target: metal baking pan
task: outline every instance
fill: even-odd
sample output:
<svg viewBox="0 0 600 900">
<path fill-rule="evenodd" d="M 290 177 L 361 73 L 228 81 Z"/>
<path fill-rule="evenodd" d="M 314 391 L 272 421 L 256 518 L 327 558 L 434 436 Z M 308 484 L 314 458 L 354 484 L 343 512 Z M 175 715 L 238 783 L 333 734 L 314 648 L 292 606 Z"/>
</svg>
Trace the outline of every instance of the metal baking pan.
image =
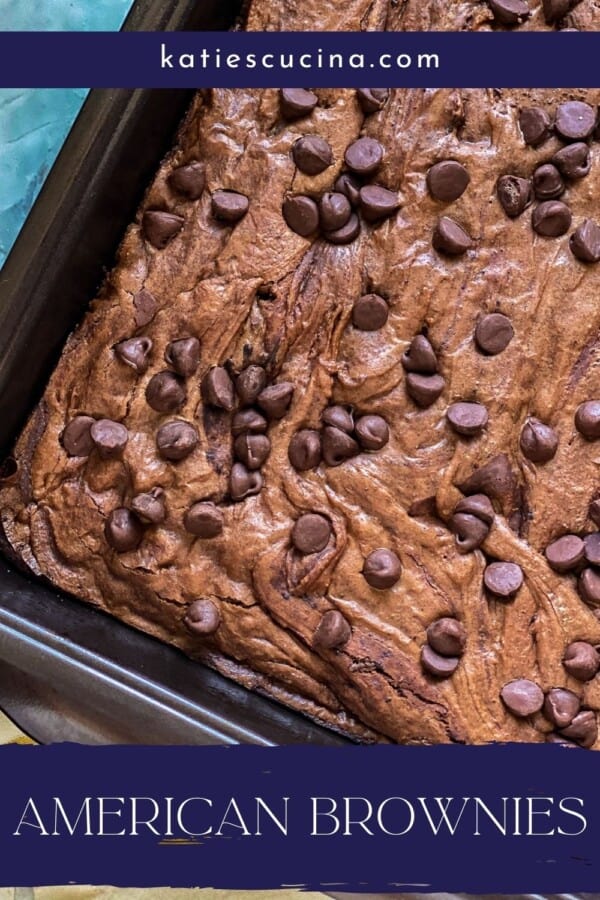
<svg viewBox="0 0 600 900">
<path fill-rule="evenodd" d="M 43 741 L 158 743 L 342 743 L 342 738 L 271 701 L 243 689 L 177 651 L 45 585 L 27 578 L 0 556 L 0 705 L 32 736 Z M 89 96 L 4 267 L 0 279 L 0 461 L 4 458 L 43 390 L 68 334 L 83 314 L 114 261 L 116 249 L 162 157 L 167 152 L 191 98 L 190 92 L 178 90 L 93 90 Z M 132 30 L 217 30 L 233 27 L 240 9 L 240 0 L 139 0 L 123 27 Z"/>
</svg>

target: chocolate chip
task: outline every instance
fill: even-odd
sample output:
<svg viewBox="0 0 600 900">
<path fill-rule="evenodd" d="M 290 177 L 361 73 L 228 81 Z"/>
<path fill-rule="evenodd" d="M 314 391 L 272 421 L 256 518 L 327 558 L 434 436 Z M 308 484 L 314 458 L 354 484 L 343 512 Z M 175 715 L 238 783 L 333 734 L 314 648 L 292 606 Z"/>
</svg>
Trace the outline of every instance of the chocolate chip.
<svg viewBox="0 0 600 900">
<path fill-rule="evenodd" d="M 589 104 L 579 101 L 569 101 L 560 105 L 556 112 L 554 127 L 557 133 L 566 141 L 585 141 L 592 133 L 596 124 L 596 111 Z"/>
<path fill-rule="evenodd" d="M 523 582 L 523 574 L 520 566 L 514 563 L 506 562 L 495 562 L 488 565 L 484 572 L 484 582 L 485 586 L 496 598 L 504 600 L 513 598 L 521 587 Z"/>
<path fill-rule="evenodd" d="M 354 420 L 351 408 L 339 405 L 334 405 L 325 408 L 321 416 L 323 424 L 332 426 L 348 433 L 352 433 L 354 429 Z"/>
<path fill-rule="evenodd" d="M 380 143 L 372 138 L 367 137 L 363 137 L 352 143 L 346 150 L 345 156 L 346 165 L 354 172 L 362 177 L 368 176 L 374 174 L 378 169 L 382 162 L 384 154 L 384 148 Z"/>
<path fill-rule="evenodd" d="M 336 230 L 324 232 L 324 236 L 327 241 L 336 245 L 344 245 L 350 243 L 356 239 L 360 232 L 360 221 L 358 216 L 352 212 L 346 223 Z"/>
<path fill-rule="evenodd" d="M 188 457 L 196 447 L 199 440 L 197 430 L 190 424 L 183 421 L 172 421 L 160 426 L 156 436 L 156 444 L 160 455 L 167 460 L 178 461 Z"/>
<path fill-rule="evenodd" d="M 360 197 L 360 183 L 355 177 L 348 173 L 344 173 L 339 176 L 334 185 L 335 191 L 344 194 L 347 198 L 351 205 L 355 207 L 359 205 Z"/>
<path fill-rule="evenodd" d="M 314 176 L 319 174 L 332 165 L 334 160 L 332 148 L 328 142 L 319 136 L 304 136 L 295 141 L 292 150 L 293 159 L 298 169 L 302 172 L 308 175 Z"/>
<path fill-rule="evenodd" d="M 391 216 L 400 208 L 400 204 L 397 194 L 379 185 L 366 185 L 360 189 L 359 196 L 360 208 L 365 221 L 372 223 Z"/>
<path fill-rule="evenodd" d="M 335 649 L 347 643 L 351 636 L 351 629 L 349 624 L 342 614 L 336 610 L 329 610 L 323 616 L 318 625 L 313 638 L 313 646 L 328 649 Z"/>
<path fill-rule="evenodd" d="M 583 543 L 584 543 L 584 551 L 586 560 L 592 565 L 600 566 L 600 532 L 596 532 L 585 536 Z"/>
<path fill-rule="evenodd" d="M 187 396 L 185 386 L 181 379 L 170 371 L 165 370 L 154 375 L 148 383 L 145 393 L 146 399 L 151 408 L 158 412 L 171 413 L 178 411 L 184 404 Z"/>
<path fill-rule="evenodd" d="M 520 24 L 530 15 L 530 10 L 527 4 L 524 0 L 487 0 L 489 6 L 497 22 L 501 24 L 510 26 Z"/>
<path fill-rule="evenodd" d="M 564 176 L 573 180 L 580 179 L 588 175 L 591 168 L 591 164 L 589 147 L 586 143 L 578 142 L 566 146 L 553 155 L 552 161 Z"/>
<path fill-rule="evenodd" d="M 143 539 L 144 530 L 138 518 L 128 509 L 124 507 L 113 509 L 105 524 L 105 537 L 110 547 L 119 553 L 126 552 L 136 549 Z"/>
<path fill-rule="evenodd" d="M 262 467 L 262 466 L 269 456 L 271 448 L 271 443 L 269 439 L 266 435 L 260 435 L 244 434 L 237 437 L 234 443 L 234 451 L 237 458 L 245 465 L 247 469 L 253 471 Z"/>
<path fill-rule="evenodd" d="M 588 515 L 597 526 L 600 527 L 600 499 L 595 499 L 590 502 L 588 511 Z"/>
<path fill-rule="evenodd" d="M 480 403 L 470 402 L 456 402 L 448 407 L 446 414 L 447 419 L 454 431 L 461 435 L 470 436 L 479 435 L 488 422 L 488 415 L 486 407 Z"/>
<path fill-rule="evenodd" d="M 322 228 L 327 231 L 331 231 L 339 229 L 347 223 L 351 214 L 351 207 L 349 199 L 343 193 L 337 192 L 326 192 L 322 196 L 319 202 L 319 207 L 320 223 Z"/>
<path fill-rule="evenodd" d="M 568 206 L 564 203 L 560 201 L 546 201 L 541 203 L 533 210 L 532 217 L 532 226 L 535 231 L 542 236 L 551 237 L 559 236 L 567 232 L 571 224 L 572 218 L 571 212 Z"/>
<path fill-rule="evenodd" d="M 348 434 L 340 429 L 331 426 L 327 426 L 323 429 L 322 436 L 322 454 L 324 462 L 330 467 L 334 467 L 341 464 L 346 460 L 358 454 L 360 449 L 358 443 Z"/>
<path fill-rule="evenodd" d="M 518 717 L 526 717 L 538 712 L 541 710 L 544 702 L 544 695 L 540 687 L 533 681 L 526 679 L 516 679 L 506 684 L 505 684 L 501 691 L 501 697 L 508 710 L 514 715 Z"/>
<path fill-rule="evenodd" d="M 188 337 L 175 340 L 169 343 L 166 347 L 164 357 L 166 362 L 174 369 L 176 373 L 184 377 L 189 377 L 195 373 L 200 363 L 200 341 L 195 337 Z"/>
<path fill-rule="evenodd" d="M 384 548 L 373 550 L 365 559 L 362 571 L 363 576 L 369 585 L 373 588 L 380 590 L 388 589 L 394 586 L 400 579 L 402 570 L 401 563 L 396 553 Z"/>
<path fill-rule="evenodd" d="M 294 392 L 294 385 L 289 382 L 281 382 L 269 386 L 262 391 L 257 398 L 258 404 L 269 420 L 277 420 L 283 418 L 289 408 Z"/>
<path fill-rule="evenodd" d="M 524 140 L 526 144 L 535 147 L 547 140 L 550 134 L 551 124 L 550 116 L 543 108 L 537 107 L 528 107 L 521 110 L 519 116 L 519 124 Z"/>
<path fill-rule="evenodd" d="M 456 657 L 446 657 L 439 654 L 427 643 L 421 648 L 421 663 L 424 670 L 435 677 L 442 678 L 446 678 L 451 676 L 457 668 L 460 659 Z"/>
<path fill-rule="evenodd" d="M 511 218 L 515 218 L 521 215 L 524 210 L 530 205 L 532 197 L 532 188 L 530 180 L 513 175 L 505 175 L 499 177 L 496 186 L 498 199 L 506 214 Z"/>
<path fill-rule="evenodd" d="M 555 726 L 559 728 L 564 728 L 570 724 L 574 717 L 578 714 L 580 707 L 580 701 L 578 696 L 570 690 L 562 688 L 553 688 L 546 695 L 543 708 L 543 712 L 546 718 Z"/>
<path fill-rule="evenodd" d="M 561 734 L 570 739 L 574 740 L 582 746 L 588 748 L 592 747 L 596 742 L 598 735 L 598 727 L 596 713 L 590 710 L 586 710 L 578 713 L 566 728 L 561 729 Z"/>
<path fill-rule="evenodd" d="M 155 487 L 149 492 L 137 494 L 132 500 L 131 505 L 132 510 L 143 523 L 150 524 L 161 524 L 166 518 L 165 494 L 163 489 L 159 487 Z"/>
<path fill-rule="evenodd" d="M 507 456 L 503 454 L 499 454 L 484 465 L 474 470 L 467 480 L 457 486 L 466 495 L 483 493 L 497 499 L 502 499 L 513 493 L 514 477 Z"/>
<path fill-rule="evenodd" d="M 488 525 L 492 525 L 495 515 L 494 509 L 488 497 L 484 494 L 474 494 L 460 500 L 456 505 L 454 509 L 454 514 L 468 514 L 476 517 Z"/>
<path fill-rule="evenodd" d="M 520 447 L 525 458 L 535 463 L 541 464 L 549 461 L 555 456 L 558 445 L 558 436 L 554 429 L 532 417 L 525 423 L 522 429 L 520 437 Z"/>
<path fill-rule="evenodd" d="M 564 747 L 571 748 L 578 748 L 577 744 L 563 737 L 559 734 L 554 732 L 546 733 L 545 740 L 547 743 L 558 744 Z"/>
<path fill-rule="evenodd" d="M 163 249 L 179 232 L 182 228 L 184 224 L 184 219 L 180 216 L 168 212 L 157 210 L 149 210 L 143 213 L 142 222 L 142 230 L 145 238 L 157 249 Z"/>
<path fill-rule="evenodd" d="M 286 198 L 283 204 L 282 213 L 285 220 L 290 229 L 301 236 L 306 237 L 312 234 L 317 230 L 319 222 L 319 214 L 316 202 L 310 197 L 303 195 Z"/>
<path fill-rule="evenodd" d="M 565 186 L 559 171 L 553 163 L 547 163 L 539 166 L 533 171 L 532 182 L 534 193 L 537 199 L 542 200 L 549 200 L 556 199 L 564 193 Z"/>
<path fill-rule="evenodd" d="M 436 251 L 449 255 L 462 255 L 473 246 L 473 242 L 465 230 L 459 224 L 449 217 L 444 216 L 439 219 L 432 236 L 432 245 Z"/>
<path fill-rule="evenodd" d="M 236 462 L 232 467 L 230 475 L 230 495 L 233 501 L 237 501 L 242 500 L 249 496 L 258 494 L 262 490 L 263 484 L 262 474 L 258 471 L 249 472 L 242 463 Z"/>
<path fill-rule="evenodd" d="M 266 373 L 263 367 L 255 365 L 251 365 L 242 371 L 237 378 L 235 384 L 235 388 L 242 405 L 247 406 L 253 404 L 264 389 L 267 381 Z"/>
<path fill-rule="evenodd" d="M 355 435 L 362 450 L 369 451 L 378 451 L 389 442 L 389 428 L 385 419 L 377 415 L 364 415 L 357 420 L 355 428 Z"/>
<path fill-rule="evenodd" d="M 575 425 L 577 429 L 585 439 L 592 441 L 600 438 L 600 401 L 594 400 L 590 400 L 579 405 L 576 411 L 575 418 Z"/>
<path fill-rule="evenodd" d="M 480 351 L 488 355 L 496 355 L 502 352 L 508 345 L 514 336 L 514 329 L 510 320 L 507 316 L 499 313 L 491 313 L 480 318 L 476 326 L 474 334 L 475 343 Z"/>
<path fill-rule="evenodd" d="M 430 193 L 434 199 L 445 202 L 452 202 L 459 198 L 465 191 L 470 181 L 470 177 L 465 167 L 456 161 L 452 160 L 443 160 L 433 165 L 428 171 L 426 178 L 427 185 Z"/>
<path fill-rule="evenodd" d="M 129 437 L 128 429 L 120 423 L 107 419 L 101 419 L 94 422 L 90 429 L 90 436 L 94 443 L 100 457 L 105 460 L 121 456 L 127 444 Z"/>
<path fill-rule="evenodd" d="M 575 568 L 584 559 L 584 541 L 576 535 L 568 534 L 559 538 L 548 545 L 545 550 L 545 555 L 549 564 L 555 571 L 563 573 Z"/>
<path fill-rule="evenodd" d="M 87 457 L 91 453 L 95 446 L 90 431 L 96 420 L 90 416 L 84 415 L 78 415 L 71 420 L 64 430 L 61 438 L 63 447 L 68 455 L 72 457 Z"/>
<path fill-rule="evenodd" d="M 584 641 L 575 641 L 567 646 L 563 658 L 563 665 L 567 672 L 578 680 L 585 682 L 591 680 L 596 674 L 600 666 L 600 656 L 594 646 L 588 642 Z"/>
<path fill-rule="evenodd" d="M 189 606 L 184 617 L 184 623 L 189 630 L 197 634 L 204 635 L 209 635 L 215 633 L 218 629 L 221 623 L 221 615 L 218 607 L 214 601 L 207 598 L 193 601 Z"/>
<path fill-rule="evenodd" d="M 459 552 L 464 553 L 470 552 L 480 547 L 483 542 L 486 538 L 489 532 L 489 525 L 476 516 L 466 513 L 454 513 L 451 520 L 452 529 L 455 535 L 456 545 Z"/>
<path fill-rule="evenodd" d="M 570 238 L 569 245 L 574 256 L 583 262 L 588 263 L 597 263 L 600 259 L 600 227 L 593 220 L 587 219 L 574 231 Z"/>
<path fill-rule="evenodd" d="M 592 568 L 585 568 L 580 576 L 577 585 L 579 595 L 587 605 L 593 608 L 600 608 L 600 573 Z"/>
<path fill-rule="evenodd" d="M 201 391 L 204 402 L 214 407 L 230 411 L 234 408 L 235 403 L 233 383 L 226 369 L 221 366 L 215 366 L 208 371 L 202 380 L 201 387 Z"/>
<path fill-rule="evenodd" d="M 224 520 L 223 513 L 213 502 L 207 501 L 201 501 L 193 504 L 190 508 L 185 511 L 183 521 L 186 531 L 198 537 L 208 539 L 213 538 L 221 534 L 223 530 Z"/>
<path fill-rule="evenodd" d="M 181 194 L 191 200 L 196 200 L 200 198 L 204 190 L 206 181 L 204 164 L 197 161 L 192 162 L 175 168 L 168 177 L 169 186 L 177 193 Z"/>
<path fill-rule="evenodd" d="M 291 539 L 295 548 L 302 554 L 310 554 L 322 551 L 328 545 L 332 532 L 331 522 L 322 515 L 314 513 L 307 513 L 299 517 L 294 524 L 291 534 Z"/>
<path fill-rule="evenodd" d="M 244 433 L 259 434 L 266 432 L 268 423 L 264 416 L 253 409 L 246 409 L 238 412 L 233 417 L 231 430 L 233 435 L 237 436 Z"/>
<path fill-rule="evenodd" d="M 430 407 L 439 397 L 442 393 L 445 387 L 445 381 L 443 377 L 439 375 L 423 375 L 419 373 L 409 373 L 406 378 L 406 388 L 408 394 L 415 403 L 422 408 Z"/>
<path fill-rule="evenodd" d="M 155 297 L 147 289 L 142 289 L 134 294 L 133 301 L 135 312 L 135 323 L 137 328 L 142 328 L 149 324 L 155 315 L 158 307 Z"/>
<path fill-rule="evenodd" d="M 293 120 L 310 114 L 316 106 L 318 102 L 318 98 L 312 91 L 299 88 L 289 88 L 280 90 L 280 108 L 282 116 L 288 120 Z"/>
<path fill-rule="evenodd" d="M 367 115 L 377 112 L 383 108 L 389 96 L 389 89 L 380 89 L 372 88 L 370 89 L 357 89 L 356 94 L 363 113 Z"/>
<path fill-rule="evenodd" d="M 149 363 L 149 357 L 153 344 L 152 340 L 147 337 L 138 337 L 125 340 L 115 345 L 114 350 L 117 356 L 121 361 L 135 370 L 138 374 L 142 374 L 147 370 Z"/>
<path fill-rule="evenodd" d="M 437 358 L 432 346 L 428 339 L 424 335 L 420 334 L 414 337 L 411 342 L 408 349 L 402 354 L 401 361 L 404 369 L 408 372 L 415 372 L 423 374 L 433 374 L 437 372 L 438 366 Z"/>
<path fill-rule="evenodd" d="M 211 205 L 212 213 L 215 218 L 228 224 L 234 224 L 241 220 L 247 213 L 249 206 L 249 201 L 248 197 L 238 192 L 230 190 L 217 190 L 212 194 Z"/>
<path fill-rule="evenodd" d="M 466 629 L 457 619 L 450 617 L 443 617 L 429 625 L 426 632 L 429 645 L 435 652 L 445 657 L 459 657 L 463 655 L 466 642 Z"/>
<path fill-rule="evenodd" d="M 547 24 L 552 24 L 558 20 L 564 18 L 574 4 L 573 0 L 543 0 L 543 9 L 545 20 Z M 568 29 L 560 29 L 564 31 Z"/>
<path fill-rule="evenodd" d="M 298 471 L 304 471 L 318 467 L 321 461 L 321 438 L 318 431 L 310 429 L 302 429 L 293 436 L 289 444 L 288 455 L 291 464 Z"/>
<path fill-rule="evenodd" d="M 384 298 L 377 294 L 372 293 L 361 296 L 354 304 L 352 311 L 352 319 L 354 327 L 362 331 L 373 331 L 378 330 L 386 324 L 389 313 L 389 308 L 387 303 Z"/>
</svg>

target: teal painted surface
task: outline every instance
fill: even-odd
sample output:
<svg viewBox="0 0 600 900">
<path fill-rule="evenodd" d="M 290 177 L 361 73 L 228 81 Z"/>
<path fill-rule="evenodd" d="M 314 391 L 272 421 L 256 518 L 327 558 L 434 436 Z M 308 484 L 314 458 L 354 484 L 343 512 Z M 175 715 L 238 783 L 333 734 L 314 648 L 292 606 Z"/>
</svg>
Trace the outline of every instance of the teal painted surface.
<svg viewBox="0 0 600 900">
<path fill-rule="evenodd" d="M 50 169 L 87 94 L 87 89 L 44 89 L 26 90 L 0 88 L 0 266 L 2 265 Z M 132 5 L 132 0 L 0 0 L 0 23 L 4 31 L 27 30 L 118 30 Z"/>
</svg>

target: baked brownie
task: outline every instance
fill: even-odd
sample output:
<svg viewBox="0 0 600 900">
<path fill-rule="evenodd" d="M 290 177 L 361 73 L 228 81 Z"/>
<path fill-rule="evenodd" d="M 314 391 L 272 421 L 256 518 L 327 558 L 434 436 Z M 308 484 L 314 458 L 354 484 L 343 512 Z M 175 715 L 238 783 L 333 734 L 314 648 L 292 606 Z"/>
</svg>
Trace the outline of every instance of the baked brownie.
<svg viewBox="0 0 600 900">
<path fill-rule="evenodd" d="M 594 139 L 600 91 L 215 90 L 198 96 L 121 247 L 117 266 L 66 347 L 44 396 L 15 449 L 16 472 L 7 471 L 0 495 L 2 525 L 13 552 L 32 572 L 237 679 L 357 739 L 411 742 L 566 741 L 597 747 L 596 713 L 599 708 L 600 500 L 597 475 L 600 428 L 600 229 L 596 221 L 600 183 L 599 151 Z"/>
</svg>

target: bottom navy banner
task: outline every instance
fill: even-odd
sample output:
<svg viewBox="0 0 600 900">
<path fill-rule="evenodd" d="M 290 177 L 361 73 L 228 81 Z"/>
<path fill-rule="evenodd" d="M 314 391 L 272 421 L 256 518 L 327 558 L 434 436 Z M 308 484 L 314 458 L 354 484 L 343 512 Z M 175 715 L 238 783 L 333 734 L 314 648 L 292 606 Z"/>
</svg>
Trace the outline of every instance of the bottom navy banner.
<svg viewBox="0 0 600 900">
<path fill-rule="evenodd" d="M 392 746 L 333 748 L 307 746 L 275 747 L 88 747 L 67 744 L 44 747 L 1 747 L 0 845 L 2 886 L 23 886 L 71 883 L 245 889 L 290 887 L 342 891 L 460 891 L 478 893 L 597 891 L 600 887 L 600 755 L 554 745 L 402 747 Z"/>
</svg>

